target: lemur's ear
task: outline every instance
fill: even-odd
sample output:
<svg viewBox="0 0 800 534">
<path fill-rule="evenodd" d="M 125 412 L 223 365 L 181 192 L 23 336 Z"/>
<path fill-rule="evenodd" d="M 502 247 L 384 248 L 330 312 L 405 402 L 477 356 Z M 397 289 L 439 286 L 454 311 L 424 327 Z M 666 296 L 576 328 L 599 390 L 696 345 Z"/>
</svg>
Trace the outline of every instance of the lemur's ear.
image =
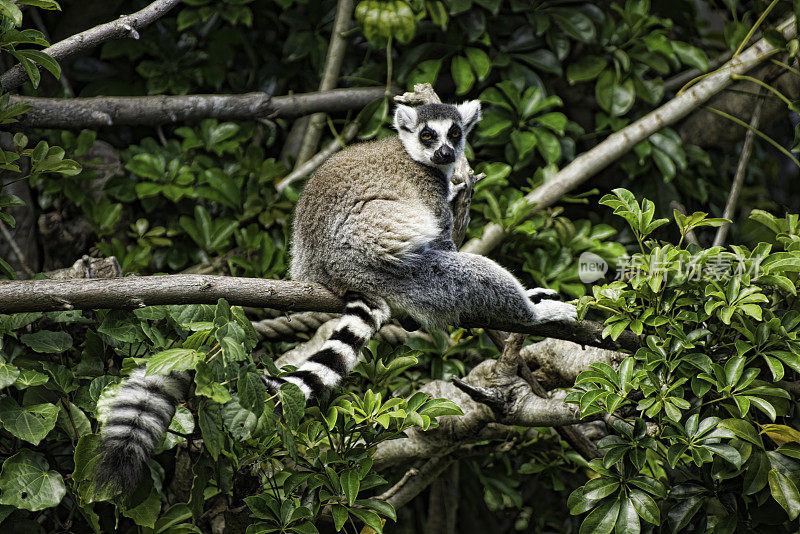
<svg viewBox="0 0 800 534">
<path fill-rule="evenodd" d="M 415 108 L 403 105 L 398 105 L 395 111 L 394 120 L 394 127 L 398 132 L 402 130 L 408 131 L 412 131 L 417 123 L 417 113 Z"/>
<path fill-rule="evenodd" d="M 474 127 L 481 118 L 481 105 L 479 100 L 473 100 L 464 102 L 456 106 L 457 109 L 462 118 L 463 124 L 463 129 L 466 135 Z"/>
</svg>

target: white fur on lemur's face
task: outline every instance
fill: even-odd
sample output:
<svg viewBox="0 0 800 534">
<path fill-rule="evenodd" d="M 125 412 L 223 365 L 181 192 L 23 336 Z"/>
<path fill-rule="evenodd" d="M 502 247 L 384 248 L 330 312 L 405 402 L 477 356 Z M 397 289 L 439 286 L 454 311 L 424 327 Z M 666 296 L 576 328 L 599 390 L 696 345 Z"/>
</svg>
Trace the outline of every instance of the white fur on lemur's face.
<svg viewBox="0 0 800 534">
<path fill-rule="evenodd" d="M 411 158 L 419 163 L 439 169 L 449 176 L 456 160 L 464 150 L 465 137 L 480 119 L 480 101 L 467 101 L 457 106 L 444 104 L 427 104 L 414 108 L 400 104 L 395 111 L 394 124 L 404 148 Z"/>
</svg>

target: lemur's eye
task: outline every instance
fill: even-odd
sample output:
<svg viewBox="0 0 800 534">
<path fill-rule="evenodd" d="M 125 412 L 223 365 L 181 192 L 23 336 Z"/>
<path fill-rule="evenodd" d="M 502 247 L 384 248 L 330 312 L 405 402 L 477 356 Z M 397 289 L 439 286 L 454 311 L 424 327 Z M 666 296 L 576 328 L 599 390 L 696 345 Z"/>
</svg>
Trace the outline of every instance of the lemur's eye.
<svg viewBox="0 0 800 534">
<path fill-rule="evenodd" d="M 461 134 L 461 131 L 458 129 L 453 129 L 449 131 L 449 137 L 456 139 L 460 138 Z"/>
<path fill-rule="evenodd" d="M 432 135 L 431 133 L 427 131 L 423 131 L 420 136 L 421 139 L 427 141 L 431 140 L 432 139 Z"/>
</svg>

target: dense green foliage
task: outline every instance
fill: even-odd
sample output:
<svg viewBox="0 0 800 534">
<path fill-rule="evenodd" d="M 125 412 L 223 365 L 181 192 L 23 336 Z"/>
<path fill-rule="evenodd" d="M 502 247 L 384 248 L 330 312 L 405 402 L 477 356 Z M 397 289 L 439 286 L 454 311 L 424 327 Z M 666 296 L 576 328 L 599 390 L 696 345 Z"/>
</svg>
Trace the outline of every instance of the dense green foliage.
<svg viewBox="0 0 800 534">
<path fill-rule="evenodd" d="M 800 512 L 800 433 L 798 429 L 800 224 L 800 181 L 781 148 L 798 145 L 790 121 L 775 121 L 756 142 L 727 248 L 687 244 L 689 231 L 710 244 L 727 196 L 740 149 L 718 143 L 687 145 L 678 126 L 664 129 L 636 146 L 588 186 L 563 198 L 558 206 L 533 213 L 522 197 L 607 135 L 633 122 L 681 89 L 663 80 L 693 68 L 705 72 L 760 30 L 781 52 L 773 58 L 790 65 L 799 47 L 770 28 L 797 9 L 796 2 L 635 0 L 595 3 L 571 0 L 363 0 L 357 3 L 338 86 L 351 87 L 431 82 L 444 100 L 480 98 L 485 112 L 467 150 L 474 168 L 488 175 L 475 189 L 468 237 L 480 236 L 487 222 L 501 223 L 508 235 L 491 256 L 514 271 L 526 286 L 547 286 L 580 300 L 581 314 L 606 321 L 606 335 L 616 338 L 627 329 L 643 336 L 643 346 L 616 368 L 598 363 L 580 375 L 568 399 L 588 418 L 606 417 L 608 433 L 599 443 L 603 458 L 587 462 L 548 428 L 512 430 L 501 453 L 490 447 L 460 462 L 457 532 L 639 532 L 797 532 Z M 423 505 L 398 508 L 374 498 L 402 477 L 406 467 L 377 471 L 371 461 L 377 447 L 411 428 L 426 429 L 461 410 L 450 401 L 417 393 L 426 382 L 463 375 L 497 352 L 484 332 L 452 328 L 393 347 L 374 342 L 350 382 L 318 405 L 306 406 L 295 387 L 270 398 L 257 376 L 293 344 L 259 341 L 250 323 L 261 314 L 221 302 L 216 306 L 162 306 L 127 312 L 101 310 L 0 315 L 0 519 L 5 527 L 33 532 L 68 531 L 196 532 L 208 530 L 215 512 L 236 510 L 249 532 L 422 531 L 428 514 Z M 0 144 L 1 183 L 28 183 L 31 203 L 0 189 L 0 222 L 12 228 L 25 210 L 79 224 L 75 234 L 41 237 L 38 246 L 49 262 L 32 266 L 38 271 L 65 266 L 85 254 L 116 257 L 127 274 L 194 271 L 279 279 L 286 275 L 289 219 L 301 182 L 279 193 L 275 186 L 295 163 L 288 120 L 233 122 L 209 119 L 175 127 L 117 127 L 98 130 L 16 132 Z M 5 67 L 20 61 L 28 77 L 22 93 L 69 97 L 67 90 L 37 66 L 68 79 L 75 96 L 314 91 L 319 83 L 336 6 L 334 0 L 188 0 L 133 39 L 111 41 L 61 65 L 39 51 L 48 44 L 42 29 L 63 37 L 86 28 L 97 12 L 105 21 L 143 7 L 147 2 L 0 0 L 0 57 Z M 96 401 L 128 372 L 143 364 L 152 373 L 193 369 L 195 394 L 178 411 L 141 487 L 127 498 L 93 485 L 97 440 Z M 360 140 L 391 135 L 391 100 L 386 97 L 360 110 L 329 116 L 322 141 L 336 138 L 347 124 L 358 119 Z M 579 257 L 586 252 L 613 268 L 596 286 L 581 281 Z M 11 130 L 29 107 L 0 94 L 0 123 Z M 10 279 L 23 272 L 8 253 L 0 259 L 0 272 Z M 718 115 L 708 134 L 733 125 Z M 671 200 L 683 204 L 691 215 L 671 211 Z M 37 9 L 44 27 L 27 16 Z"/>
</svg>

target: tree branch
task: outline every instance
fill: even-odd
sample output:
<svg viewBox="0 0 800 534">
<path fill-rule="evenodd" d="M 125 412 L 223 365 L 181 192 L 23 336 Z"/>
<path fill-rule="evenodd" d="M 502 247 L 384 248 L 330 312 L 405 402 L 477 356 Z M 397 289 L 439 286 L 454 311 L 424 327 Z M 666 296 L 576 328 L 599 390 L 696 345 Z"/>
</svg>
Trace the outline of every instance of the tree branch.
<svg viewBox="0 0 800 534">
<path fill-rule="evenodd" d="M 86 30 L 41 50 L 56 60 L 61 60 L 107 41 L 124 37 L 139 38 L 138 31 L 147 26 L 165 14 L 181 2 L 179 0 L 156 0 L 143 9 L 130 15 L 123 16 L 116 20 Z M 0 85 L 4 91 L 9 91 L 23 83 L 28 78 L 21 64 L 17 64 L 6 72 L 0 78 Z"/>
<path fill-rule="evenodd" d="M 18 96 L 11 96 L 10 103 L 24 102 L 34 107 L 19 119 L 19 125 L 24 128 L 82 129 L 124 125 L 146 125 L 150 126 L 198 121 L 208 118 L 227 120 L 253 120 L 259 118 L 293 118 L 319 111 L 333 113 L 360 109 L 385 94 L 385 88 L 381 87 L 343 89 L 273 97 L 265 93 L 252 93 L 232 95 L 204 95 L 121 97 L 98 97 L 65 99 Z"/>
<path fill-rule="evenodd" d="M 358 132 L 360 126 L 357 121 L 352 121 L 344 130 L 341 135 L 341 139 L 333 139 L 328 145 L 315 155 L 297 167 L 289 174 L 276 184 L 276 189 L 280 194 L 292 183 L 305 177 L 312 173 L 330 157 L 337 152 L 344 148 L 344 144 L 348 142 L 354 138 Z M 381 94 L 384 94 L 382 89 Z"/>
<path fill-rule="evenodd" d="M 561 427 L 578 423 L 579 417 L 574 406 L 563 404 L 564 391 L 548 392 L 547 398 L 536 395 L 528 382 L 517 375 L 508 354 L 504 354 L 498 361 L 488 360 L 478 365 L 462 380 L 454 379 L 454 383 L 437 380 L 424 385 L 420 390 L 434 397 L 448 398 L 460 406 L 465 415 L 459 416 L 446 416 L 438 418 L 439 426 L 424 432 L 414 429 L 407 431 L 407 437 L 382 443 L 378 446 L 374 459 L 376 468 L 380 470 L 388 467 L 422 459 L 451 454 L 470 443 L 492 440 L 505 440 L 516 432 L 512 426 L 538 427 L 542 426 Z M 558 352 L 567 363 L 559 373 L 569 375 L 588 369 L 591 364 L 600 361 L 614 365 L 623 359 L 615 353 L 592 348 L 583 349 L 578 345 L 555 339 L 549 339 L 523 348 L 521 355 L 529 362 L 545 361 Z M 595 448 L 586 446 L 587 456 L 595 453 Z M 589 436 L 581 427 L 582 441 Z M 543 359 L 539 359 L 539 354 L 550 352 Z M 551 366 L 554 370 L 558 363 L 554 361 Z M 483 404 L 487 400 L 491 406 Z"/>
<path fill-rule="evenodd" d="M 350 28 L 354 6 L 354 0 L 338 0 L 336 12 L 323 72 L 319 87 L 320 91 L 332 90 L 336 86 L 345 54 L 346 40 L 344 33 Z M 315 151 L 322 133 L 322 126 L 325 119 L 325 113 L 314 113 L 309 119 L 299 151 L 295 171 L 310 158 Z"/>
<path fill-rule="evenodd" d="M 527 203 L 535 207 L 531 214 L 555 203 L 564 195 L 577 187 L 629 151 L 637 144 L 662 129 L 679 121 L 732 83 L 732 75 L 745 73 L 777 51 L 765 39 L 761 39 L 737 57 L 728 62 L 716 72 L 709 75 L 686 91 L 630 125 L 612 134 L 593 148 L 580 155 L 541 186 L 525 196 Z M 484 255 L 501 243 L 505 235 L 505 230 L 500 224 L 490 223 L 485 226 L 482 237 L 468 242 L 461 250 Z M 777 27 L 788 40 L 795 36 L 794 16 Z"/>
<path fill-rule="evenodd" d="M 746 173 L 755 138 L 755 131 L 758 128 L 764 101 L 763 97 L 758 99 L 755 105 L 749 125 L 750 127 L 745 135 L 745 140 L 743 145 L 735 174 L 724 210 L 722 218 L 733 220 L 733 215 L 736 208 Z M 719 247 L 724 245 L 730 227 L 730 223 L 723 223 L 717 230 L 712 246 Z"/>
<path fill-rule="evenodd" d="M 205 275 L 166 275 L 162 276 L 131 277 L 97 280 L 46 280 L 0 281 L 0 313 L 11 313 L 73 309 L 134 309 L 150 305 L 179 304 L 214 304 L 222 297 L 233 305 L 260 307 L 294 311 L 342 312 L 345 304 L 342 300 L 319 284 L 305 282 Z M 486 325 L 476 321 L 468 321 L 461 325 L 470 328 L 485 327 L 577 341 L 582 344 L 604 347 L 616 350 L 622 349 L 635 350 L 640 343 L 635 335 L 622 336 L 616 341 L 601 338 L 602 324 L 590 320 L 579 323 L 546 323 L 535 325 L 523 325 L 506 322 L 499 322 Z"/>
</svg>

